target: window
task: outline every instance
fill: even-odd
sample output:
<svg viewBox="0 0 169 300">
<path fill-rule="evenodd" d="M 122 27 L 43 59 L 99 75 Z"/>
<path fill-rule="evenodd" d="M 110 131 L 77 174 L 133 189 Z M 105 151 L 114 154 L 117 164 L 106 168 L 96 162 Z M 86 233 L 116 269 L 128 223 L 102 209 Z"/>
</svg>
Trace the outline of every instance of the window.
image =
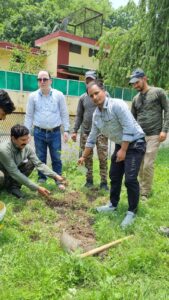
<svg viewBox="0 0 169 300">
<path fill-rule="evenodd" d="M 96 56 L 98 52 L 99 51 L 91 48 L 89 48 L 89 52 L 88 55 L 89 57 Z"/>
<path fill-rule="evenodd" d="M 70 43 L 69 51 L 75 53 L 81 54 L 81 46 L 74 44 Z"/>
</svg>

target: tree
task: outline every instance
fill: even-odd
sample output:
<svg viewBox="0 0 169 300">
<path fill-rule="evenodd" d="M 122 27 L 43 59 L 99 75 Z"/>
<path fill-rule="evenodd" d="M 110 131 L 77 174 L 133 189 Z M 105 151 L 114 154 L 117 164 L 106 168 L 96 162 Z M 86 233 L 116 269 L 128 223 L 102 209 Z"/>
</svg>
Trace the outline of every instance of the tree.
<svg viewBox="0 0 169 300">
<path fill-rule="evenodd" d="M 114 27 L 100 39 L 100 50 L 98 56 L 100 60 L 100 71 L 105 79 L 106 83 L 116 86 L 117 85 L 124 86 L 128 84 L 127 78 L 131 73 L 134 68 L 139 67 L 143 68 L 148 76 L 150 84 L 156 85 L 168 89 L 169 87 L 169 19 L 168 15 L 169 9 L 169 4 L 167 0 L 162 0 L 160 4 L 158 0 L 142 0 L 140 4 L 137 23 L 127 30 L 120 27 Z M 105 53 L 105 49 L 107 49 L 107 53 Z"/>
<path fill-rule="evenodd" d="M 41 70 L 43 64 L 46 57 L 46 55 L 45 54 L 40 52 L 35 54 L 34 55 L 31 51 L 31 49 L 28 45 L 20 44 L 18 48 L 14 48 L 11 52 L 11 55 L 9 63 L 9 69 L 12 71 L 18 72 L 31 73 L 35 74 L 39 72 L 39 70 Z"/>
</svg>

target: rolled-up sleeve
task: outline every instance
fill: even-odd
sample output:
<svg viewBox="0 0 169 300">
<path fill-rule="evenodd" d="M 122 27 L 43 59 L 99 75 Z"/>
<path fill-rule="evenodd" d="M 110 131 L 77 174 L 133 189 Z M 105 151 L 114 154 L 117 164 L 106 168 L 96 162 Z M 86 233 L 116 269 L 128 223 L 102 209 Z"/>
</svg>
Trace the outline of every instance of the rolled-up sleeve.
<svg viewBox="0 0 169 300">
<path fill-rule="evenodd" d="M 65 98 L 63 94 L 61 93 L 59 94 L 59 98 L 60 114 L 62 122 L 62 124 L 64 127 L 64 131 L 69 131 L 69 126 L 70 128 L 69 121 L 69 116 L 67 107 Z"/>
<path fill-rule="evenodd" d="M 116 102 L 116 104 L 114 107 L 114 111 L 118 119 L 120 124 L 122 127 L 122 141 L 132 142 L 133 141 L 134 131 L 135 126 L 134 125 L 134 118 L 132 114 L 129 109 L 126 109 L 126 107 L 128 108 L 126 104 L 121 102 L 119 106 Z"/>
<path fill-rule="evenodd" d="M 97 137 L 100 132 L 96 125 L 96 121 L 94 116 L 93 114 L 92 127 L 90 133 L 87 139 L 86 145 L 85 146 L 89 148 L 94 148 L 94 147 L 96 143 Z"/>
</svg>

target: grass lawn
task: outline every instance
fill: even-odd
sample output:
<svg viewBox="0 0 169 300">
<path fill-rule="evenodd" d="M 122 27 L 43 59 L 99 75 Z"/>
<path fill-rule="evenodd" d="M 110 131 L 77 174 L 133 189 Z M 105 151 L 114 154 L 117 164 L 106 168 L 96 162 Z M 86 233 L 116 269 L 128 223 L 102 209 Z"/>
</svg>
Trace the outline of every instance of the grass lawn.
<svg viewBox="0 0 169 300">
<path fill-rule="evenodd" d="M 64 173 L 68 179 L 69 183 L 67 190 L 64 194 L 58 191 L 51 179 L 44 185 L 51 190 L 56 205 L 25 188 L 26 200 L 18 200 L 3 191 L 0 196 L 1 200 L 5 202 L 7 207 L 7 212 L 3 222 L 3 226 L 0 230 L 0 300 L 70 300 L 108 300 L 123 300 L 160 300 L 169 299 L 169 239 L 158 233 L 158 228 L 163 225 L 169 225 L 169 148 L 163 148 L 159 152 L 156 162 L 152 197 L 146 202 L 140 202 L 138 216 L 132 226 L 124 231 L 119 226 L 125 215 L 127 209 L 126 190 L 124 186 L 118 210 L 115 214 L 96 214 L 94 208 L 98 205 L 108 202 L 109 194 L 98 190 L 99 181 L 98 160 L 95 161 L 95 189 L 89 191 L 84 188 L 85 175 L 76 169 L 72 161 L 65 166 Z M 60 245 L 59 238 L 61 231 L 65 228 L 70 232 L 82 237 L 84 244 L 94 239 L 96 247 L 114 240 L 133 234 L 133 238 L 118 245 L 100 255 L 82 259 L 78 257 L 78 250 L 72 254 L 66 253 Z M 35 171 L 31 179 L 36 180 L 37 176 Z"/>
</svg>

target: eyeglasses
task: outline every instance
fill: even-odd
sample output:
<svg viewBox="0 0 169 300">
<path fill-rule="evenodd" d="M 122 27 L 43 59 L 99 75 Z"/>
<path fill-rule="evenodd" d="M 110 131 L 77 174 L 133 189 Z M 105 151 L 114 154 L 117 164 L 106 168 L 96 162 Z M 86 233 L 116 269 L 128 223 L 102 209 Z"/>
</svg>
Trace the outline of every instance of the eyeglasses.
<svg viewBox="0 0 169 300">
<path fill-rule="evenodd" d="M 37 78 L 37 81 L 40 82 L 46 82 L 51 78 Z"/>
</svg>

